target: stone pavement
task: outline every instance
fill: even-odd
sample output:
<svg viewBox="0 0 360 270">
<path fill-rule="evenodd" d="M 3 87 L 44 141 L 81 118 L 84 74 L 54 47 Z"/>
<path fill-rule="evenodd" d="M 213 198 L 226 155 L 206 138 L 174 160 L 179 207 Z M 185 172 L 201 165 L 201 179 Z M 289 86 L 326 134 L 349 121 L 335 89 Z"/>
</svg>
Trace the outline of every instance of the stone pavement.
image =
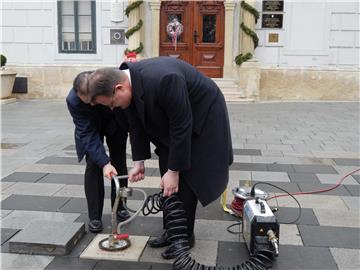
<svg viewBox="0 0 360 270">
<path fill-rule="evenodd" d="M 75 155 L 73 137 L 73 126 L 64 101 L 53 101 L 35 100 L 18 102 L 2 106 L 1 156 L 2 160 L 1 181 L 1 251 L 2 269 L 97 269 L 125 269 L 171 269 L 169 262 L 160 259 L 160 251 L 146 247 L 137 262 L 79 259 L 80 255 L 96 235 L 88 232 L 69 255 L 62 256 L 24 255 L 9 253 L 9 241 L 26 227 L 30 221 L 79 222 L 87 222 L 86 206 L 83 184 L 84 163 L 78 164 Z M 360 167 L 359 150 L 359 104 L 350 102 L 322 103 L 299 102 L 286 103 L 229 104 L 235 160 L 230 172 L 229 190 L 245 180 L 266 181 L 292 192 L 316 190 L 332 186 L 345 174 Z M 269 202 L 280 207 L 277 215 L 281 223 L 280 232 L 280 254 L 272 269 L 360 269 L 360 222 L 359 215 L 360 173 L 347 178 L 342 186 L 330 192 L 297 197 L 303 207 L 302 216 L 295 224 L 284 224 L 294 219 L 298 212 L 296 204 L 287 196 Z M 247 250 L 239 236 L 227 233 L 226 227 L 238 221 L 235 217 L 225 214 L 217 201 L 206 207 L 198 207 L 195 233 L 197 242 L 191 253 L 201 262 L 210 265 L 229 266 L 238 264 L 248 258 Z M 146 217 L 140 216 L 125 228 L 128 233 L 139 236 L 157 236 L 161 231 L 161 215 Z M 135 185 L 145 189 L 149 195 L 158 191 L 159 173 L 155 155 L 152 160 L 146 162 L 146 180 Z M 106 200 L 103 219 L 105 227 L 104 233 L 110 233 L 110 215 L 109 182 L 105 180 L 106 188 Z M 128 202 L 134 209 L 140 205 L 140 196 L 135 196 Z M 261 186 L 265 191 L 282 193 L 274 188 Z"/>
</svg>

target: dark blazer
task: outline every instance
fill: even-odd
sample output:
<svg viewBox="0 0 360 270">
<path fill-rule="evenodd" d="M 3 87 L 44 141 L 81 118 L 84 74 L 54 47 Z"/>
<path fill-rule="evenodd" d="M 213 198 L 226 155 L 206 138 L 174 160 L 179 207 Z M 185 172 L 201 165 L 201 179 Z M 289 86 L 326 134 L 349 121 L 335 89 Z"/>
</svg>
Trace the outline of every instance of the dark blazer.
<svg viewBox="0 0 360 270">
<path fill-rule="evenodd" d="M 222 94 L 214 82 L 183 61 L 168 57 L 159 57 L 132 63 L 123 63 L 119 69 L 130 69 L 133 98 L 130 108 L 142 124 L 146 136 L 159 149 L 167 149 L 167 168 L 173 170 L 181 172 L 181 177 L 187 181 L 204 205 L 217 198 L 224 190 L 228 181 L 228 167 L 233 162 L 230 130 L 226 106 Z M 221 156 L 214 156 L 213 160 L 203 159 L 207 162 L 201 162 L 204 152 L 209 151 L 209 155 L 221 152 Z M 218 170 L 209 170 L 209 166 L 213 166 L 212 162 L 219 163 L 219 159 L 224 161 Z M 213 133 L 212 138 L 199 139 L 204 135 L 203 129 L 209 129 Z M 224 123 L 224 127 L 219 131 L 219 126 L 213 126 L 217 121 Z M 217 151 L 218 147 L 227 151 Z M 217 112 L 213 112 L 211 108 L 216 108 Z M 211 111 L 211 119 L 207 120 Z M 221 106 L 212 106 L 216 103 Z M 136 141 L 131 144 L 136 146 Z M 149 150 L 145 149 L 144 154 Z"/>
<path fill-rule="evenodd" d="M 85 154 L 101 168 L 111 160 L 106 153 L 103 143 L 104 136 L 110 136 L 116 132 L 119 128 L 127 132 L 128 128 L 127 120 L 122 110 L 118 109 L 111 111 L 108 107 L 100 105 L 93 106 L 83 103 L 74 90 L 71 89 L 66 99 L 67 106 L 75 125 L 75 140 L 76 150 L 79 162 L 82 160 Z"/>
</svg>

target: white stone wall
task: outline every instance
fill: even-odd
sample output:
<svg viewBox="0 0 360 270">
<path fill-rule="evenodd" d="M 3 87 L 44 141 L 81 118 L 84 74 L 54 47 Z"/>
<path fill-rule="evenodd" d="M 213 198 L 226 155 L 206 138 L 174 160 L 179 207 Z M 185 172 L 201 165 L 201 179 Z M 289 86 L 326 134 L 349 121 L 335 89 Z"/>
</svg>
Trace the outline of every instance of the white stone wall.
<svg viewBox="0 0 360 270">
<path fill-rule="evenodd" d="M 123 59 L 123 53 L 128 45 L 110 45 L 110 28 L 127 30 L 128 24 L 126 16 L 123 16 L 123 21 L 115 23 L 110 20 L 111 14 L 111 0 L 101 1 L 96 1 L 96 30 L 97 50 L 96 54 L 67 54 L 58 52 L 58 33 L 57 4 L 56 0 L 3 0 L 0 5 L 1 19 L 1 38 L 0 40 L 1 52 L 7 56 L 8 65 L 53 65 L 78 64 L 119 65 Z M 128 2 L 122 2 L 124 11 Z"/>
<path fill-rule="evenodd" d="M 304 1 L 284 0 L 284 12 L 283 29 L 261 29 L 261 17 L 256 26 L 256 31 L 259 37 L 259 45 L 255 52 L 255 54 L 263 67 L 288 67 L 317 68 L 329 68 L 354 69 L 359 67 L 359 2 L 355 0 L 342 1 L 324 0 Z M 275 44 L 268 42 L 268 33 L 279 33 L 279 42 Z M 256 7 L 260 12 L 262 9 L 262 1 L 256 1 Z"/>
</svg>

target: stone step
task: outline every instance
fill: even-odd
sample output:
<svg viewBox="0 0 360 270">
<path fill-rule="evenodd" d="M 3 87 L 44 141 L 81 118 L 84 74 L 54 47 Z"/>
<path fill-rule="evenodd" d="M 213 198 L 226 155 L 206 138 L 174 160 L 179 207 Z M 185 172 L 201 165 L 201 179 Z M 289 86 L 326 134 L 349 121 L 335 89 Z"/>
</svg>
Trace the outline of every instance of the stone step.
<svg viewBox="0 0 360 270">
<path fill-rule="evenodd" d="M 71 252 L 71 251 L 82 237 L 85 233 L 85 228 L 84 223 L 59 222 L 44 220 L 37 220 L 29 223 L 25 228 L 9 240 L 9 249 L 11 253 L 28 254 L 51 255 L 51 256 L 58 255 L 65 255 Z"/>
</svg>

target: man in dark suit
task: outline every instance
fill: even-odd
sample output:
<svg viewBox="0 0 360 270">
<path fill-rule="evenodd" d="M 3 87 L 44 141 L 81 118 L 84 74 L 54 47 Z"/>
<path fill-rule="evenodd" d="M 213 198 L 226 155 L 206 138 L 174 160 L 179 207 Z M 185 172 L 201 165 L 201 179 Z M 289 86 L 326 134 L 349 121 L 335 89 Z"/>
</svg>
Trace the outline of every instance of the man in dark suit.
<svg viewBox="0 0 360 270">
<path fill-rule="evenodd" d="M 229 167 L 233 160 L 232 146 L 228 115 L 225 100 L 220 90 L 212 80 L 202 74 L 190 65 L 180 60 L 166 57 L 160 57 L 141 61 L 136 63 L 125 63 L 120 66 L 120 70 L 107 68 L 98 70 L 89 76 L 88 95 L 93 104 L 102 104 L 112 108 L 119 107 L 126 109 L 129 117 L 130 131 L 130 138 L 132 145 L 133 156 L 137 155 L 136 159 L 147 159 L 150 155 L 149 140 L 157 147 L 155 151 L 159 156 L 159 164 L 161 175 L 161 185 L 164 196 L 170 196 L 176 192 L 186 211 L 188 246 L 192 247 L 194 243 L 194 227 L 196 207 L 198 199 L 204 207 L 219 197 L 227 186 L 229 175 Z M 167 260 L 175 257 L 178 251 L 186 247 L 183 240 L 169 246 L 161 255 Z M 138 161 L 129 174 L 129 181 L 138 181 L 144 177 L 144 164 Z M 169 236 L 166 232 L 162 235 L 148 243 L 153 247 L 160 247 L 169 245 Z M 136 132 L 132 132 L 133 127 Z"/>
<path fill-rule="evenodd" d="M 82 72 L 75 78 L 73 86 L 66 99 L 68 109 L 73 119 L 75 126 L 75 138 L 76 150 L 79 162 L 86 156 L 86 166 L 84 178 L 84 183 L 85 193 L 87 201 L 89 221 L 88 227 L 90 231 L 95 233 L 102 231 L 102 216 L 104 200 L 104 181 L 103 174 L 110 179 L 112 174 L 127 175 L 126 156 L 126 144 L 128 127 L 126 119 L 122 110 L 118 109 L 113 112 L 107 107 L 101 105 L 91 106 L 87 101 L 84 89 L 86 89 L 87 77 L 91 72 Z M 118 221 L 126 220 L 129 216 L 128 211 L 121 205 L 119 205 L 117 216 Z M 116 196 L 114 183 L 111 181 L 111 205 L 113 205 Z M 110 157 L 107 155 L 103 143 L 105 135 L 106 141 L 109 149 Z M 121 180 L 120 186 L 127 186 L 127 180 Z"/>
</svg>

